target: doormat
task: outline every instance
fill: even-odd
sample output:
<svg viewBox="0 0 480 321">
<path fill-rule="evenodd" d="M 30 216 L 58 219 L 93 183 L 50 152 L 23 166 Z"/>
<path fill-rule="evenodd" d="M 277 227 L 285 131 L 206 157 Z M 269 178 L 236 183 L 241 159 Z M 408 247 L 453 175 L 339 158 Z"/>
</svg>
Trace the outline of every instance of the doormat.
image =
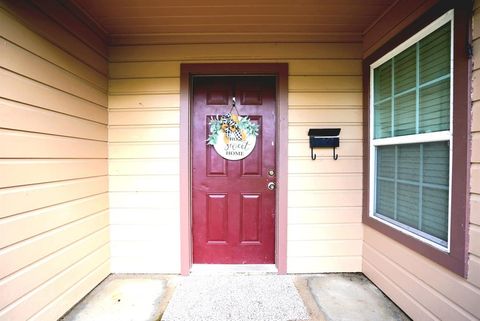
<svg viewBox="0 0 480 321">
<path fill-rule="evenodd" d="M 276 321 L 308 320 L 309 316 L 302 300 L 290 276 L 266 275 L 262 276 L 250 275 L 231 275 L 227 276 L 190 276 L 182 279 L 176 289 L 162 317 L 161 321 L 245 321 L 249 320 Z"/>
</svg>

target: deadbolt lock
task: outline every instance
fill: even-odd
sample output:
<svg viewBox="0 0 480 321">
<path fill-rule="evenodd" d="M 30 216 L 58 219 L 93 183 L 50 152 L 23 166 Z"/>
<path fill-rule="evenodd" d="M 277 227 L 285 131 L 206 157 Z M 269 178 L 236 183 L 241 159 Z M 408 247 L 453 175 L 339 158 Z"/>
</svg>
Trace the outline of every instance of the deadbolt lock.
<svg viewBox="0 0 480 321">
<path fill-rule="evenodd" d="M 271 168 L 268 172 L 269 177 L 270 176 L 274 176 L 275 175 L 275 171 L 272 169 Z"/>
</svg>

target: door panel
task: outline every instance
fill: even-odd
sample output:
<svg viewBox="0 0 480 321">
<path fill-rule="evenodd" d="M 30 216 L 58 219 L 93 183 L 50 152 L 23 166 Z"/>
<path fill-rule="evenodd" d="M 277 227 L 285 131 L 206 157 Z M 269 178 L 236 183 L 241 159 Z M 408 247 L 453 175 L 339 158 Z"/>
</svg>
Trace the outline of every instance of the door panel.
<svg viewBox="0 0 480 321">
<path fill-rule="evenodd" d="M 241 242 L 244 244 L 250 242 L 260 242 L 261 218 L 260 211 L 261 213 L 261 195 L 242 194 L 241 219 L 241 225 L 242 235 Z"/>
<path fill-rule="evenodd" d="M 227 239 L 228 231 L 228 219 L 227 215 L 228 211 L 227 200 L 227 195 L 223 194 L 208 194 L 207 207 L 207 243 L 225 243 Z"/>
<path fill-rule="evenodd" d="M 209 176 L 226 176 L 227 174 L 227 160 L 223 158 L 216 152 L 214 148 L 207 148 L 207 158 L 206 175 Z"/>
<path fill-rule="evenodd" d="M 267 183 L 275 181 L 275 176 L 269 176 L 267 171 L 275 169 L 275 77 L 260 77 L 240 76 L 238 77 L 195 77 L 193 82 L 192 167 L 192 195 L 193 263 L 253 264 L 274 263 L 275 251 L 275 191 L 267 189 Z M 259 124 L 260 128 L 255 147 L 251 154 L 242 160 L 236 161 L 227 160 L 218 155 L 214 148 L 206 144 L 210 117 L 230 112 L 233 95 L 236 97 L 238 113 L 242 116 L 248 115 L 251 120 Z"/>
<path fill-rule="evenodd" d="M 249 156 L 241 160 L 241 176 L 258 176 L 262 175 L 262 153 L 263 149 L 262 145 L 262 140 L 257 137 L 256 147 Z M 252 122 L 258 124 L 262 129 L 262 117 L 252 116 L 248 118 L 250 118 Z"/>
</svg>

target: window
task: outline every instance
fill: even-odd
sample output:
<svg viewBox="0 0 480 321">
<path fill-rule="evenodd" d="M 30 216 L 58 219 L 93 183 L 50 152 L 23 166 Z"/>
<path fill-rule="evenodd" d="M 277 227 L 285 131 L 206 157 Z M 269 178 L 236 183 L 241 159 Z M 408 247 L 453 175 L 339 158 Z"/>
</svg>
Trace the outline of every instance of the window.
<svg viewBox="0 0 480 321">
<path fill-rule="evenodd" d="M 364 90 L 364 146 L 366 160 L 363 165 L 364 170 L 363 223 L 388 237 L 457 274 L 465 277 L 467 272 L 468 248 L 467 244 L 469 199 L 471 100 L 471 65 L 470 50 L 472 9 L 466 1 L 450 2 L 439 2 L 403 28 L 363 60 Z"/>
<path fill-rule="evenodd" d="M 453 97 L 453 10 L 448 12 L 370 65 L 370 173 L 370 217 L 423 241 L 445 252 L 450 251 L 450 241 L 452 172 L 453 116 L 452 103 Z"/>
</svg>

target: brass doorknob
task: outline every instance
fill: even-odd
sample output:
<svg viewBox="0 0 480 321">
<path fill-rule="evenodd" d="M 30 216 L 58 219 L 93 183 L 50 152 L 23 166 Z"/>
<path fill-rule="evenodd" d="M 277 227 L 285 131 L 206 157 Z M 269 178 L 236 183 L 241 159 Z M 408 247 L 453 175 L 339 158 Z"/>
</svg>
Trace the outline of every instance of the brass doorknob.
<svg viewBox="0 0 480 321">
<path fill-rule="evenodd" d="M 270 182 L 267 184 L 267 188 L 270 190 L 274 190 L 276 186 L 275 182 Z"/>
</svg>

